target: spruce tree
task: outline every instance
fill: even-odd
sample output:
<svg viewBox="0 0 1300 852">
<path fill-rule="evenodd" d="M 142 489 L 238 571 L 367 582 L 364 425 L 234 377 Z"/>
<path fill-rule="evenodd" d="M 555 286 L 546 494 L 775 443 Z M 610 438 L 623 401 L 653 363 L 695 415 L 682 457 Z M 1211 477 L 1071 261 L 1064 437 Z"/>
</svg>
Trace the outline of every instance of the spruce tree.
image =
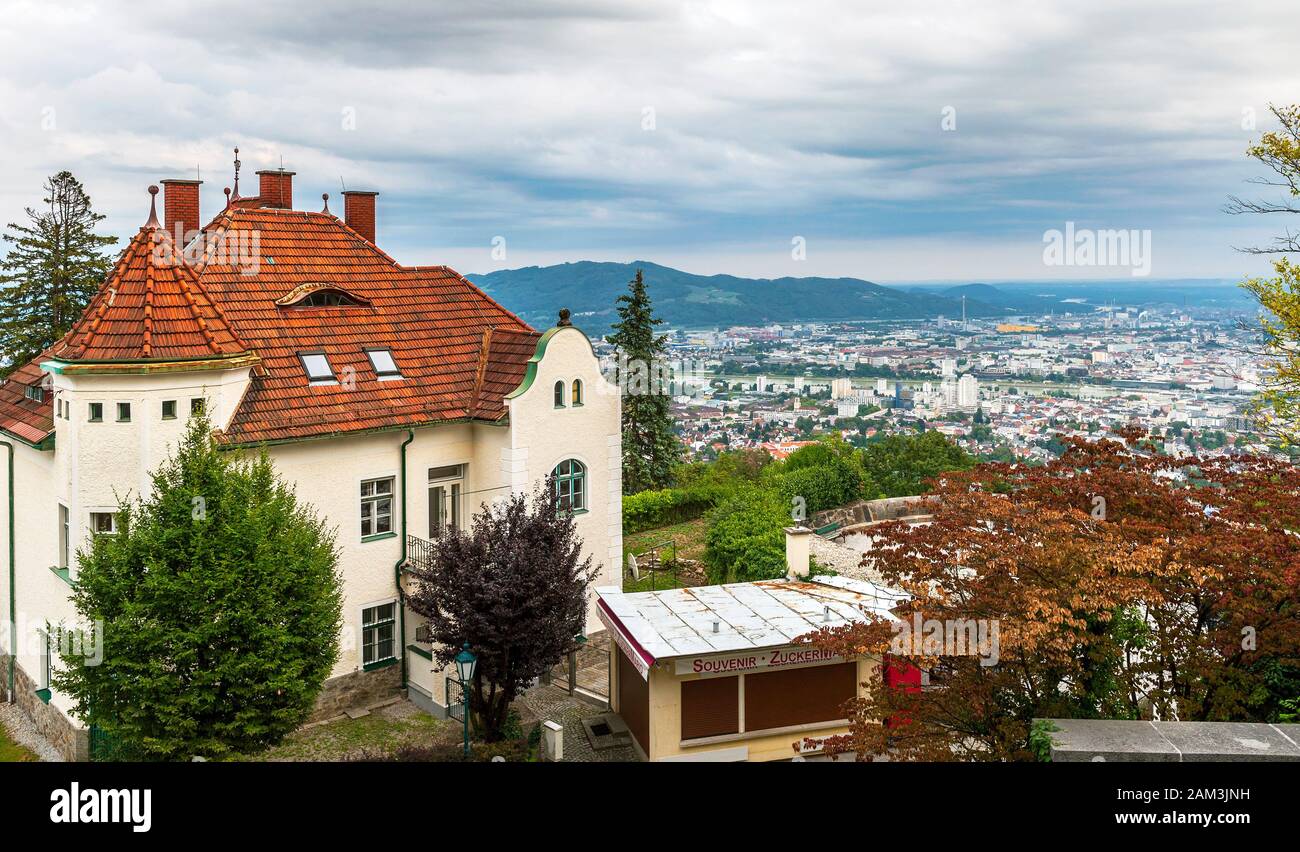
<svg viewBox="0 0 1300 852">
<path fill-rule="evenodd" d="M 46 180 L 44 209 L 26 208 L 29 225 L 10 223 L 2 239 L 11 246 L 0 264 L 0 378 L 35 357 L 67 333 L 109 272 L 113 260 L 101 250 L 117 241 L 114 237 L 96 235 L 95 228 L 105 216 L 95 213 L 81 183 L 69 171 L 63 171 Z"/>
<path fill-rule="evenodd" d="M 80 625 L 100 624 L 103 659 L 72 652 L 73 642 L 61 648 L 64 668 L 53 676 L 56 687 L 74 698 L 76 713 L 116 742 L 121 756 L 137 759 L 188 759 L 195 755 L 218 757 L 257 751 L 274 744 L 305 722 L 337 658 L 341 615 L 341 585 L 333 533 L 276 475 L 266 454 L 243 460 L 215 447 L 207 417 L 196 415 L 174 455 L 152 474 L 152 493 L 145 500 L 121 504 L 114 534 L 97 534 L 77 553 L 79 569 L 72 595 Z"/>
<path fill-rule="evenodd" d="M 616 332 L 606 338 L 617 350 L 620 387 L 623 393 L 622 412 L 623 491 L 628 494 L 670 485 L 673 469 L 680 459 L 680 444 L 674 432 L 670 406 L 669 385 L 671 378 L 666 356 L 666 335 L 656 335 L 654 328 L 664 320 L 654 317 L 650 298 L 643 280 L 642 270 L 638 269 L 627 293 L 618 298 L 619 321 L 612 325 Z"/>
</svg>

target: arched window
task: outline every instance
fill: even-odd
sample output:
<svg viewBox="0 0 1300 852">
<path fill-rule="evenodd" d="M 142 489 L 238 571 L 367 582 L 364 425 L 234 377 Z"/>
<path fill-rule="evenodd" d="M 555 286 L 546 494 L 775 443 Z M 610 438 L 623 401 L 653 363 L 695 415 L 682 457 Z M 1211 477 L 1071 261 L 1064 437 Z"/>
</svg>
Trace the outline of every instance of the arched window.
<svg viewBox="0 0 1300 852">
<path fill-rule="evenodd" d="M 554 407 L 559 408 L 565 406 L 564 396 L 565 392 L 565 385 L 564 381 L 560 380 L 554 384 Z"/>
<path fill-rule="evenodd" d="M 572 383 L 571 404 L 575 406 L 581 406 L 583 403 L 583 386 L 580 379 L 574 379 Z"/>
<path fill-rule="evenodd" d="M 584 465 L 576 460 L 571 459 L 560 462 L 553 470 L 555 481 L 556 496 L 562 509 L 577 511 L 585 511 L 586 470 Z"/>
</svg>

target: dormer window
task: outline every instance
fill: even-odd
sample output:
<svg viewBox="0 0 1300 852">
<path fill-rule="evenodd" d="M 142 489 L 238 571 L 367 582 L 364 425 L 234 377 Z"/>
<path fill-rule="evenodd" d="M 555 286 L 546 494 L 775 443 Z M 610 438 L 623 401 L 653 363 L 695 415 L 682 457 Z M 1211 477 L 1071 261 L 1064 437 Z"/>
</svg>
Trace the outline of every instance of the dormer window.
<svg viewBox="0 0 1300 852">
<path fill-rule="evenodd" d="M 390 349 L 373 349 L 365 351 L 379 380 L 400 379 L 402 375 L 395 362 Z"/>
<path fill-rule="evenodd" d="M 336 378 L 330 365 L 327 356 L 323 353 L 301 353 L 300 357 L 309 380 L 310 384 L 332 384 L 336 382 Z"/>
<path fill-rule="evenodd" d="M 39 402 L 43 402 L 45 398 L 44 388 L 39 385 L 28 385 L 25 389 L 25 398 Z"/>
<path fill-rule="evenodd" d="M 322 283 L 300 285 L 276 301 L 277 305 L 288 308 L 352 307 L 362 307 L 371 305 L 368 300 L 333 285 Z"/>
<path fill-rule="evenodd" d="M 321 290 L 309 294 L 295 304 L 302 307 L 320 307 L 353 306 L 360 304 L 343 292 L 335 290 Z"/>
</svg>

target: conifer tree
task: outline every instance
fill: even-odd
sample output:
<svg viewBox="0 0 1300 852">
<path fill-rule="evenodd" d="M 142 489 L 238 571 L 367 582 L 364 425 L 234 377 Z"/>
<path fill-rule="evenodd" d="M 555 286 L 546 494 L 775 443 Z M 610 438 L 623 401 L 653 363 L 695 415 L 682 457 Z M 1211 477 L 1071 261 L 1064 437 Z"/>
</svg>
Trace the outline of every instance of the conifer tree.
<svg viewBox="0 0 1300 852">
<path fill-rule="evenodd" d="M 669 393 L 671 376 L 666 360 L 666 335 L 655 335 L 655 327 L 664 321 L 654 316 L 651 301 L 644 282 L 642 271 L 638 269 L 627 293 L 619 297 L 619 321 L 613 324 L 615 332 L 606 339 L 618 351 L 619 381 L 623 394 L 622 407 L 623 489 L 626 494 L 670 485 L 673 469 L 680 459 L 680 444 L 674 432 Z"/>
<path fill-rule="evenodd" d="M 81 183 L 69 171 L 62 171 L 45 181 L 44 209 L 26 208 L 29 225 L 10 223 L 2 239 L 11 246 L 0 264 L 0 376 L 7 375 L 61 338 L 72 326 L 111 269 L 112 259 L 101 250 L 117 242 L 114 237 L 95 234 L 95 228 L 105 216 L 94 212 Z"/>
</svg>

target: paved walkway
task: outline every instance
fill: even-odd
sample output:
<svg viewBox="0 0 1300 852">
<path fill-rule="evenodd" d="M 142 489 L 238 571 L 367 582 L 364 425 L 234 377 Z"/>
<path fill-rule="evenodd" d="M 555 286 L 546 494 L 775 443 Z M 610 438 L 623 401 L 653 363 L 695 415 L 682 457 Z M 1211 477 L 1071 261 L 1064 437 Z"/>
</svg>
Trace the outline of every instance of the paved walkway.
<svg viewBox="0 0 1300 852">
<path fill-rule="evenodd" d="M 524 693 L 516 702 L 526 730 L 538 722 L 553 721 L 562 726 L 564 743 L 564 762 L 636 762 L 638 758 L 633 746 L 629 744 L 595 750 L 581 722 L 598 718 L 611 711 L 567 693 L 568 665 L 567 660 L 554 668 L 552 684 L 540 684 Z M 607 701 L 609 684 L 608 661 L 609 636 L 606 630 L 593 633 L 577 656 L 577 685 L 587 691 L 602 697 Z"/>
</svg>

